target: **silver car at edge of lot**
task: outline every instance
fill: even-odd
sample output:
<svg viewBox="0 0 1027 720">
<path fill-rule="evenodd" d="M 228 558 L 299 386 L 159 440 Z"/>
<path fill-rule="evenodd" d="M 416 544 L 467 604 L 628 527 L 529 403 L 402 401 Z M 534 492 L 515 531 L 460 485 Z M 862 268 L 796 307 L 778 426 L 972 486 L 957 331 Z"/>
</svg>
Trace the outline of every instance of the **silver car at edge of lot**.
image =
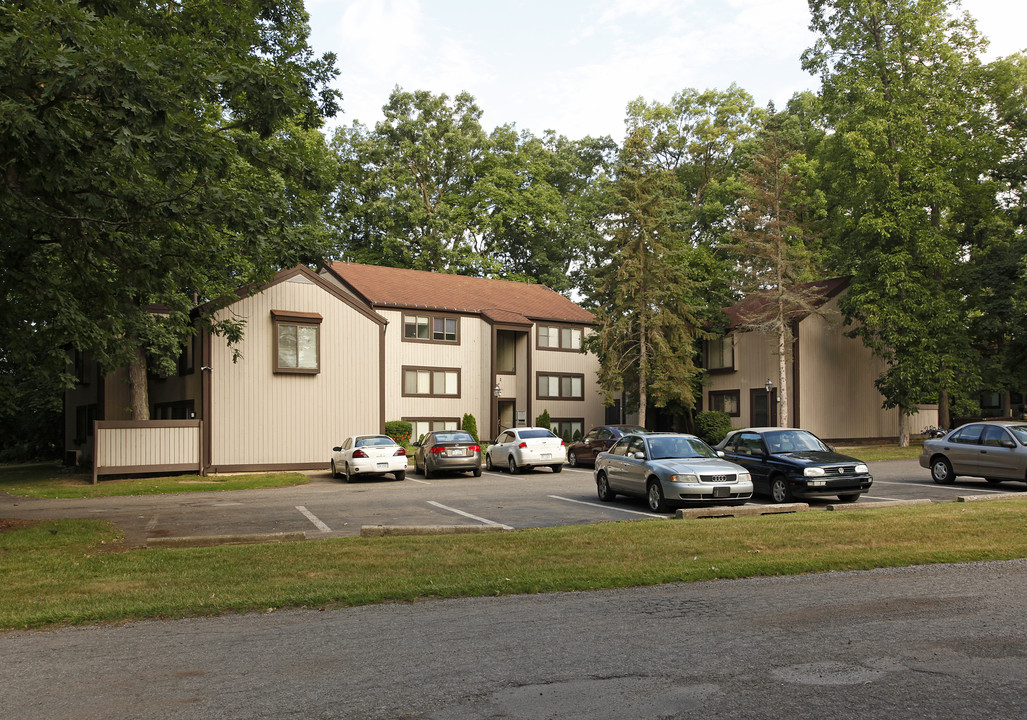
<svg viewBox="0 0 1027 720">
<path fill-rule="evenodd" d="M 564 441 L 546 428 L 538 427 L 509 428 L 502 432 L 486 450 L 485 459 L 487 469 L 492 470 L 506 468 L 512 473 L 517 473 L 523 469 L 544 466 L 550 467 L 555 474 L 561 472 L 566 461 L 566 446 Z"/>
<path fill-rule="evenodd" d="M 753 486 L 749 473 L 742 467 L 726 460 L 699 438 L 693 435 L 669 433 L 626 434 L 607 452 L 600 453 L 597 458 L 594 473 L 599 500 L 610 502 L 619 494 L 645 497 L 652 512 L 667 512 L 671 507 L 692 504 L 741 505 L 752 498 Z"/>
<path fill-rule="evenodd" d="M 360 435 L 347 438 L 341 446 L 334 447 L 331 463 L 332 477 L 342 476 L 348 483 L 357 475 L 379 476 L 385 474 L 392 474 L 398 482 L 404 480 L 408 462 L 405 449 L 388 436 L 382 435 Z"/>
<path fill-rule="evenodd" d="M 953 483 L 958 476 L 982 477 L 992 485 L 1006 480 L 1027 481 L 1027 421 L 985 421 L 966 424 L 948 433 L 941 438 L 925 440 L 919 460 L 921 467 L 930 469 L 932 478 L 936 483 L 944 485 Z"/>
</svg>

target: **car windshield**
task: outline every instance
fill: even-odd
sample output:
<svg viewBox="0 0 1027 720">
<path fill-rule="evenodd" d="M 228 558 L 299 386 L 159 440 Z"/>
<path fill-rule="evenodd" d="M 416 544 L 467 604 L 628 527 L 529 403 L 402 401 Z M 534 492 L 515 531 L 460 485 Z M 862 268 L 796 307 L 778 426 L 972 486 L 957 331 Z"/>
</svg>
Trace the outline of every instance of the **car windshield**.
<svg viewBox="0 0 1027 720">
<path fill-rule="evenodd" d="M 473 438 L 469 433 L 463 432 L 447 432 L 443 433 L 436 433 L 434 437 L 435 441 L 441 443 L 453 442 L 457 443 L 462 442 L 473 442 Z"/>
<path fill-rule="evenodd" d="M 717 457 L 715 452 L 702 441 L 696 438 L 676 437 L 650 437 L 649 444 L 652 459 L 685 458 L 704 458 Z"/>
<path fill-rule="evenodd" d="M 1021 445 L 1027 445 L 1027 425 L 1021 425 L 1019 426 L 1008 426 L 1007 428 L 1016 438 Z"/>
<path fill-rule="evenodd" d="M 522 430 L 517 432 L 520 439 L 555 438 L 556 436 L 548 430 L 542 429 L 531 429 L 527 430 Z"/>
<path fill-rule="evenodd" d="M 389 446 L 397 444 L 390 437 L 384 436 L 373 436 L 369 437 L 363 437 L 357 438 L 355 445 L 357 447 L 382 446 Z"/>
<path fill-rule="evenodd" d="M 805 431 L 790 430 L 782 431 L 768 432 L 764 434 L 764 439 L 767 445 L 769 452 L 774 453 L 805 452 L 812 451 L 831 451 L 817 436 Z"/>
</svg>

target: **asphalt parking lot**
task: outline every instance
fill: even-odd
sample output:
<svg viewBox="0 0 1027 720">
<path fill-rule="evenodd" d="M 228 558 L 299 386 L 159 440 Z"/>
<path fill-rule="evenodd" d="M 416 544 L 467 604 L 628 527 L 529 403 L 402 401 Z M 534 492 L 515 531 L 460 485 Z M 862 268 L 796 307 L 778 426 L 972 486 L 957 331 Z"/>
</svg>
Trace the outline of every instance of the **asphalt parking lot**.
<svg viewBox="0 0 1027 720">
<path fill-rule="evenodd" d="M 597 498 L 591 468 L 566 468 L 557 474 L 547 468 L 515 475 L 485 470 L 480 478 L 457 474 L 427 480 L 410 472 L 404 481 L 394 481 L 390 477 L 347 483 L 331 478 L 328 471 L 313 473 L 307 485 L 265 490 L 69 500 L 46 500 L 18 498 L 0 494 L 0 516 L 16 518 L 92 517 L 111 520 L 122 529 L 129 544 L 142 545 L 157 538 L 217 537 L 282 533 L 304 533 L 307 539 L 359 535 L 364 526 L 402 526 L 518 529 L 619 521 L 642 518 L 672 518 L 673 514 L 652 514 L 642 499 L 619 497 L 612 503 L 602 503 Z M 936 485 L 914 459 L 871 464 L 874 480 L 871 492 L 860 497 L 858 506 L 901 500 L 955 501 L 959 496 L 1027 493 L 1027 484 L 1018 481 L 989 486 L 983 479 L 959 478 L 954 485 Z M 825 509 L 832 501 L 810 501 L 811 509 Z M 769 500 L 758 496 L 750 504 L 769 504 Z"/>
</svg>

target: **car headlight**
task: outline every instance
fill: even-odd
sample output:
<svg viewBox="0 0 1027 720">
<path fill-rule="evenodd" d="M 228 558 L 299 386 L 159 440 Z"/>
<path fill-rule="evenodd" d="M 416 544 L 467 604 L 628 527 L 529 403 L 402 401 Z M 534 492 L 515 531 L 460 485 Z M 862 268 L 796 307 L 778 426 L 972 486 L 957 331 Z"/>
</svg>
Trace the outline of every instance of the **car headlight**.
<svg viewBox="0 0 1027 720">
<path fill-rule="evenodd" d="M 869 467 L 865 464 L 859 464 L 854 467 L 854 472 L 858 474 L 865 474 L 869 472 Z"/>
<path fill-rule="evenodd" d="M 738 473 L 736 476 L 736 481 L 740 483 L 751 482 L 751 475 L 748 473 Z"/>
<path fill-rule="evenodd" d="M 698 477 L 694 474 L 677 474 L 669 476 L 668 480 L 669 482 L 678 483 L 694 483 L 698 482 Z"/>
<path fill-rule="evenodd" d="M 803 474 L 806 477 L 822 477 L 826 474 L 824 468 L 818 467 L 808 467 L 804 469 Z"/>
</svg>

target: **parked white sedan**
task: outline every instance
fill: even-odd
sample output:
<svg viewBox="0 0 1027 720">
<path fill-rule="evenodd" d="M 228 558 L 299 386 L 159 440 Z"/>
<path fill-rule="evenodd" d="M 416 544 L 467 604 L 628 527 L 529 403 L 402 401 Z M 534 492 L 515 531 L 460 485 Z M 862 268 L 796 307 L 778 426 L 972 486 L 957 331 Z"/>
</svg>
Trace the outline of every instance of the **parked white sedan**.
<svg viewBox="0 0 1027 720">
<path fill-rule="evenodd" d="M 503 431 L 488 448 L 485 455 L 486 467 L 491 470 L 507 467 L 511 473 L 516 473 L 525 468 L 548 466 L 555 472 L 560 473 L 566 460 L 566 447 L 564 441 L 546 428 L 535 427 L 513 428 Z"/>
<path fill-rule="evenodd" d="M 404 480 L 408 462 L 405 449 L 388 436 L 382 435 L 360 435 L 347 438 L 341 446 L 334 447 L 331 463 L 332 477 L 343 477 L 348 483 L 356 476 L 374 476 L 392 473 L 396 480 Z"/>
</svg>

